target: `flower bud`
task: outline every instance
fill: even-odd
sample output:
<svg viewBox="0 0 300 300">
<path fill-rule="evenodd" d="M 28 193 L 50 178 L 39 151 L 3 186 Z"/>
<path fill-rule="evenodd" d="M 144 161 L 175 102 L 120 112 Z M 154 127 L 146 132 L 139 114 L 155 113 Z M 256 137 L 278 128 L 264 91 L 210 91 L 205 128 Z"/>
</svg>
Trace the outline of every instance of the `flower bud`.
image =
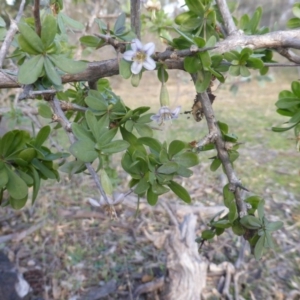
<svg viewBox="0 0 300 300">
<path fill-rule="evenodd" d="M 169 104 L 169 96 L 167 88 L 165 84 L 164 83 L 161 85 L 160 98 L 160 102 L 161 106 L 167 106 L 168 108 Z"/>
</svg>

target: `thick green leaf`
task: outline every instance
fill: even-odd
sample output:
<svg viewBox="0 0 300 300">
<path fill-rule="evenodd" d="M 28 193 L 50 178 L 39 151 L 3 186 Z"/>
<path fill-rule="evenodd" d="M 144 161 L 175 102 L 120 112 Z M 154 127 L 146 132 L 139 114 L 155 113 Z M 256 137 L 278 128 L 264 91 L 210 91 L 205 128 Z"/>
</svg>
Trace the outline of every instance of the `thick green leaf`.
<svg viewBox="0 0 300 300">
<path fill-rule="evenodd" d="M 187 72 L 192 74 L 197 72 L 198 70 L 202 68 L 202 66 L 199 58 L 195 56 L 188 56 L 184 58 L 184 68 Z"/>
<path fill-rule="evenodd" d="M 19 35 L 18 38 L 18 43 L 20 48 L 25 52 L 26 52 L 31 55 L 35 55 L 40 54 L 40 52 L 36 50 L 32 47 L 30 43 L 28 43 L 26 39 L 21 35 Z"/>
<path fill-rule="evenodd" d="M 123 59 L 121 59 L 119 63 L 119 72 L 121 76 L 125 79 L 129 79 L 131 76 L 132 75 L 131 70 L 131 65 L 132 63 Z"/>
<path fill-rule="evenodd" d="M 249 77 L 251 74 L 247 67 L 245 66 L 241 66 L 240 69 L 240 75 L 243 77 Z"/>
<path fill-rule="evenodd" d="M 232 201 L 229 206 L 228 220 L 232 223 L 235 221 L 233 220 L 236 220 L 238 216 L 237 211 L 237 209 L 235 201 Z"/>
<path fill-rule="evenodd" d="M 34 181 L 33 182 L 33 178 L 29 175 L 26 173 L 20 170 L 17 171 L 19 172 L 17 172 L 20 177 L 21 178 L 22 178 L 27 185 L 28 186 L 32 186 Z"/>
<path fill-rule="evenodd" d="M 154 206 L 157 202 L 158 198 L 158 194 L 154 193 L 151 186 L 150 186 L 148 190 L 147 191 L 147 201 L 150 205 Z"/>
<path fill-rule="evenodd" d="M 42 74 L 44 63 L 44 56 L 40 55 L 37 55 L 32 57 L 21 65 L 19 69 L 18 76 L 18 81 L 23 84 L 31 84 L 35 82 Z"/>
<path fill-rule="evenodd" d="M 43 103 L 39 103 L 38 106 L 38 112 L 40 116 L 44 118 L 51 119 L 53 114 L 51 109 L 50 108 L 48 104 Z"/>
<path fill-rule="evenodd" d="M 80 38 L 80 42 L 84 45 L 88 47 L 97 47 L 99 44 L 101 40 L 101 39 L 95 36 L 84 36 Z"/>
<path fill-rule="evenodd" d="M 41 53 L 44 51 L 44 47 L 43 43 L 41 39 L 33 29 L 27 24 L 23 22 L 20 22 L 18 25 L 19 30 L 22 35 L 28 44 L 30 44 L 31 47 L 39 53 Z"/>
<path fill-rule="evenodd" d="M 199 159 L 197 154 L 192 152 L 187 152 L 183 153 L 180 153 L 174 156 L 173 159 L 176 162 L 180 165 L 188 168 L 196 165 L 199 163 Z"/>
<path fill-rule="evenodd" d="M 84 162 L 91 162 L 95 160 L 98 156 L 98 154 L 95 150 L 95 143 L 87 139 L 85 140 L 81 140 L 77 141 L 71 145 L 70 150 L 70 151 L 75 157 Z"/>
<path fill-rule="evenodd" d="M 101 146 L 101 152 L 103 152 L 105 154 L 110 154 L 120 152 L 126 150 L 130 145 L 127 141 L 121 140 L 115 140 L 117 141 L 113 141 L 107 145 Z"/>
<path fill-rule="evenodd" d="M 138 183 L 134 190 L 134 194 L 135 193 L 139 195 L 143 194 L 144 193 L 149 189 L 150 185 L 146 177 L 143 177 Z"/>
<path fill-rule="evenodd" d="M 287 27 L 292 29 L 299 28 L 300 26 L 300 18 L 293 18 L 289 19 L 287 23 Z"/>
<path fill-rule="evenodd" d="M 262 227 L 262 225 L 261 221 L 257 218 L 253 216 L 249 215 L 248 215 L 241 218 L 240 223 L 245 227 L 249 229 L 258 229 Z"/>
<path fill-rule="evenodd" d="M 292 117 L 289 121 L 289 123 L 299 123 L 300 121 L 300 108 Z"/>
<path fill-rule="evenodd" d="M 63 55 L 52 54 L 48 56 L 51 60 L 56 66 L 58 68 L 63 71 L 67 73 L 74 74 L 82 72 L 87 68 L 87 63 L 82 61 L 75 61 L 66 57 Z"/>
<path fill-rule="evenodd" d="M 170 144 L 168 150 L 169 156 L 171 160 L 172 158 L 172 157 L 180 152 L 186 147 L 185 143 L 179 140 L 173 140 Z"/>
<path fill-rule="evenodd" d="M 172 161 L 165 163 L 157 169 L 158 174 L 159 173 L 166 174 L 170 174 L 175 173 L 178 169 L 178 164 L 175 162 L 170 162 Z"/>
<path fill-rule="evenodd" d="M 263 254 L 263 250 L 265 242 L 265 235 L 262 235 L 258 240 L 256 243 L 254 250 L 254 255 L 256 260 L 259 260 L 262 256 Z"/>
<path fill-rule="evenodd" d="M 211 225 L 217 228 L 221 228 L 223 229 L 230 228 L 232 225 L 230 221 L 228 220 L 217 220 L 219 221 L 212 222 Z"/>
<path fill-rule="evenodd" d="M 208 240 L 212 239 L 215 235 L 215 231 L 209 230 L 204 230 L 201 235 L 201 236 L 203 240 Z"/>
<path fill-rule="evenodd" d="M 62 81 L 60 76 L 54 66 L 52 62 L 49 58 L 51 56 L 46 56 L 44 62 L 44 66 L 48 79 L 56 86 L 60 86 L 62 83 Z"/>
<path fill-rule="evenodd" d="M 191 204 L 191 198 L 189 194 L 186 189 L 179 184 L 172 180 L 167 184 L 169 187 L 173 192 L 175 194 L 181 199 L 185 202 L 189 204 L 190 202 Z"/>
<path fill-rule="evenodd" d="M 283 222 L 281 221 L 276 221 L 274 222 L 268 222 L 265 227 L 267 231 L 275 231 L 281 229 L 283 226 Z"/>
<path fill-rule="evenodd" d="M 0 190 L 2 190 L 6 185 L 9 179 L 7 169 L 6 171 L 6 167 L 5 169 L 4 167 L 0 169 Z"/>
<path fill-rule="evenodd" d="M 201 93 L 205 91 L 206 91 L 210 84 L 212 75 L 211 76 L 211 72 L 207 71 L 198 71 L 198 74 L 197 79 L 195 83 L 196 92 Z"/>
<path fill-rule="evenodd" d="M 162 147 L 161 143 L 157 140 L 153 138 L 149 137 L 142 137 L 138 139 L 138 143 L 139 142 L 147 146 L 151 149 L 159 153 L 161 151 Z"/>
<path fill-rule="evenodd" d="M 101 97 L 99 98 L 97 98 L 93 96 L 90 95 L 86 97 L 84 101 L 91 109 L 96 110 L 103 111 L 107 111 L 108 107 L 108 103 L 105 100 L 101 94 Z"/>
<path fill-rule="evenodd" d="M 255 12 L 253 16 L 248 25 L 248 27 L 251 31 L 251 33 L 255 33 L 260 22 L 262 15 L 262 9 L 263 8 L 259 7 L 255 10 Z"/>
<path fill-rule="evenodd" d="M 13 151 L 13 147 L 12 149 L 13 144 L 16 134 L 14 131 L 8 131 L 2 138 L 0 141 L 0 152 L 1 156 L 5 158 L 7 156 Z"/>
<path fill-rule="evenodd" d="M 125 30 L 126 29 L 125 24 L 126 19 L 126 15 L 124 12 L 120 14 L 116 20 L 115 24 L 114 25 L 114 34 L 118 35 L 122 34 Z"/>
<path fill-rule="evenodd" d="M 10 204 L 13 209 L 20 209 L 24 207 L 27 201 L 28 196 L 26 194 L 26 196 L 20 199 L 16 199 L 12 197 L 9 198 L 9 202 Z"/>
<path fill-rule="evenodd" d="M 157 70 L 157 76 L 161 83 L 166 83 L 168 80 L 168 76 L 169 78 L 168 72 L 166 70 L 164 65 L 160 65 Z"/>
<path fill-rule="evenodd" d="M 257 210 L 258 216 L 260 220 L 263 220 L 264 216 L 264 206 L 265 202 L 263 199 L 258 203 Z"/>
<path fill-rule="evenodd" d="M 102 146 L 107 144 L 112 141 L 112 140 L 116 135 L 118 131 L 118 128 L 114 128 L 106 131 L 102 134 L 97 139 L 99 145 L 99 149 L 101 149 Z"/>
<path fill-rule="evenodd" d="M 215 158 L 212 162 L 210 166 L 210 170 L 213 172 L 217 170 L 221 165 L 222 163 L 220 159 L 219 158 Z"/>
<path fill-rule="evenodd" d="M 134 126 L 140 136 L 145 137 L 151 137 L 153 135 L 153 131 L 150 126 L 146 125 L 147 124 L 142 124 L 136 123 Z"/>
<path fill-rule="evenodd" d="M 229 184 L 226 184 L 223 188 L 223 194 L 224 202 L 225 206 L 229 208 L 229 207 L 231 203 L 235 198 L 234 194 L 233 192 L 229 190 Z"/>
<path fill-rule="evenodd" d="M 252 208 L 248 210 L 249 215 L 250 214 L 254 214 L 254 212 L 255 212 L 257 208 L 259 203 L 263 200 L 261 197 L 257 196 L 251 196 L 247 198 L 246 197 L 245 202 L 250 204 Z"/>
<path fill-rule="evenodd" d="M 18 200 L 20 199 L 24 199 L 28 194 L 28 188 L 26 184 L 23 179 L 22 179 L 14 172 L 8 167 L 6 165 L 6 170 L 8 177 L 8 181 L 6 185 L 6 187 L 11 197 Z"/>
<path fill-rule="evenodd" d="M 33 204 L 37 197 L 39 191 L 40 185 L 40 177 L 38 173 L 34 167 L 30 167 L 31 173 L 32 171 L 32 176 L 34 180 L 33 186 L 32 199 L 32 204 Z"/>
<path fill-rule="evenodd" d="M 293 98 L 282 98 L 278 100 L 275 104 L 279 109 L 289 109 L 295 107 L 295 108 L 300 106 L 300 99 L 295 97 Z"/>
<path fill-rule="evenodd" d="M 84 127 L 83 125 L 73 122 L 71 126 L 72 127 L 72 131 L 76 138 L 80 140 L 87 139 L 91 141 L 92 143 L 94 140 L 94 138 L 91 132 Z"/>
<path fill-rule="evenodd" d="M 87 121 L 88 126 L 92 133 L 95 138 L 98 136 L 98 132 L 101 130 L 98 127 L 98 122 L 95 115 L 89 110 L 85 112 L 86 123 Z"/>
<path fill-rule="evenodd" d="M 233 233 L 239 236 L 242 236 L 245 232 L 246 230 L 245 229 L 240 223 L 238 219 L 234 220 L 234 221 L 232 225 L 232 229 Z"/>
<path fill-rule="evenodd" d="M 51 130 L 50 126 L 47 125 L 40 129 L 40 130 L 37 135 L 35 139 L 35 143 L 34 143 L 37 148 L 40 148 L 48 138 L 50 134 Z"/>
<path fill-rule="evenodd" d="M 268 232 L 265 232 L 265 238 L 264 247 L 267 248 L 274 249 L 275 247 L 272 236 L 271 236 L 270 232 L 266 231 Z"/>
<path fill-rule="evenodd" d="M 64 23 L 71 27 L 75 29 L 82 30 L 86 27 L 81 23 L 71 18 L 65 14 L 61 12 L 59 12 L 59 16 L 60 16 Z"/>
<path fill-rule="evenodd" d="M 57 32 L 57 25 L 56 20 L 52 15 L 48 14 L 47 14 L 44 19 L 42 23 L 41 38 L 43 44 L 45 49 L 46 49 L 53 43 L 55 36 Z"/>
<path fill-rule="evenodd" d="M 239 76 L 240 74 L 240 66 L 231 65 L 229 68 L 229 74 L 233 76 Z"/>
<path fill-rule="evenodd" d="M 156 195 L 160 195 L 168 192 L 169 190 L 168 188 L 163 185 L 160 184 L 156 182 L 155 181 L 152 185 L 152 189 L 153 193 L 158 194 Z"/>
<path fill-rule="evenodd" d="M 203 1 L 199 0 L 185 0 L 187 7 L 188 5 L 189 10 L 195 13 L 199 16 L 204 17 L 205 9 L 204 4 L 203 6 Z"/>
<path fill-rule="evenodd" d="M 46 178 L 53 179 L 57 179 L 57 175 L 53 169 L 52 170 L 48 168 L 49 167 L 45 164 L 48 162 L 42 162 L 36 158 L 35 157 L 32 161 L 32 165 L 38 170 L 39 170 L 42 175 Z"/>
<path fill-rule="evenodd" d="M 260 69 L 264 67 L 264 64 L 262 60 L 258 58 L 250 57 L 247 61 L 247 67 L 249 67 L 255 69 Z M 242 75 L 242 70 L 241 73 Z"/>
</svg>

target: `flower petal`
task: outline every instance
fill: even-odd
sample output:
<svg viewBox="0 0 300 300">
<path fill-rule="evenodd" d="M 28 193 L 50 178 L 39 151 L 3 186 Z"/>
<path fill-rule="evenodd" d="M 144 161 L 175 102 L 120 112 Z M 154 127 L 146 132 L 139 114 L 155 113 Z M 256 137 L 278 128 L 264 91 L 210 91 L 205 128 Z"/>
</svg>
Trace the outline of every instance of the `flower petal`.
<svg viewBox="0 0 300 300">
<path fill-rule="evenodd" d="M 148 43 L 145 45 L 144 45 L 143 49 L 148 56 L 150 56 L 154 53 L 155 49 L 155 44 L 151 42 L 149 43 Z"/>
<path fill-rule="evenodd" d="M 143 46 L 139 39 L 135 38 L 137 39 L 133 39 L 131 43 L 131 47 L 133 51 L 137 52 L 139 50 L 143 49 Z"/>
<path fill-rule="evenodd" d="M 154 70 L 156 68 L 156 64 L 154 60 L 152 59 L 153 58 L 147 57 L 143 63 L 144 68 L 148 70 Z"/>
<path fill-rule="evenodd" d="M 134 74 L 139 74 L 141 72 L 143 65 L 143 64 L 136 61 L 134 61 L 131 66 L 131 72 Z"/>
<path fill-rule="evenodd" d="M 179 115 L 180 109 L 181 111 L 181 106 L 177 106 L 172 112 L 172 119 L 177 119 Z"/>
<path fill-rule="evenodd" d="M 160 114 L 157 114 L 150 116 L 150 119 L 154 121 L 159 122 L 161 121 L 161 117 Z"/>
<path fill-rule="evenodd" d="M 134 56 L 135 56 L 136 52 L 132 50 L 129 50 L 125 52 L 124 51 L 123 58 L 128 61 L 132 61 Z"/>
</svg>

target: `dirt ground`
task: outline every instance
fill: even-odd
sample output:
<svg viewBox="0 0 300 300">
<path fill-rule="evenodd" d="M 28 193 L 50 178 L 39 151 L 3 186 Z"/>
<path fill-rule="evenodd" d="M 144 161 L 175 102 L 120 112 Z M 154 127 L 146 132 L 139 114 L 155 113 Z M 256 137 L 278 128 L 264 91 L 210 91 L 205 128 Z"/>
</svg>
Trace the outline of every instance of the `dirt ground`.
<svg viewBox="0 0 300 300">
<path fill-rule="evenodd" d="M 98 299 L 133 299 L 134 292 L 141 284 L 158 279 L 165 274 L 166 254 L 163 247 L 159 250 L 149 239 L 149 235 L 159 238 L 161 234 L 173 228 L 168 214 L 160 204 L 155 207 L 148 206 L 143 199 L 137 212 L 137 199 L 130 195 L 124 203 L 117 207 L 118 220 L 111 220 L 105 211 L 90 207 L 88 199 L 98 197 L 94 183 L 87 176 L 79 175 L 70 179 L 63 173 L 60 182 L 46 182 L 41 190 L 36 203 L 16 212 L 6 207 L 0 210 L 1 237 L 12 235 L 0 246 L 18 266 L 33 288 L 33 298 L 39 296 L 45 299 L 94 299 L 88 292 L 92 290 L 99 293 Z M 292 132 L 281 134 L 271 132 L 271 126 L 282 124 L 286 120 L 276 114 L 274 104 L 281 89 L 289 89 L 291 79 L 298 80 L 296 69 L 272 74 L 272 81 L 263 85 L 253 76 L 251 83 L 229 80 L 229 83 L 216 89 L 217 98 L 214 104 L 217 119 L 227 123 L 243 144 L 240 149 L 240 157 L 235 164 L 237 174 L 250 191 L 265 198 L 268 218 L 273 221 L 282 220 L 285 227 L 274 234 L 277 250 L 266 253 L 260 261 L 256 261 L 242 241 L 229 231 L 211 243 L 203 245 L 199 255 L 217 266 L 230 263 L 234 269 L 229 291 L 240 299 L 300 299 L 300 250 L 299 246 L 300 206 L 300 179 L 299 154 L 296 150 Z M 187 114 L 183 113 L 191 108 L 195 94 L 190 78 L 182 72 L 172 71 L 168 85 L 172 107 L 182 105 L 182 113 L 178 120 L 166 125 L 155 133 L 163 140 L 180 139 L 187 141 L 200 140 L 207 132 L 205 121 L 197 123 Z M 221 171 L 214 173 L 209 171 L 211 153 L 200 154 L 201 165 L 194 169 L 194 174 L 191 178 L 179 180 L 190 192 L 198 219 L 197 234 L 205 229 L 209 218 L 201 213 L 200 207 L 222 206 L 222 185 L 225 179 Z M 139 87 L 133 90 L 128 82 L 113 76 L 111 83 L 116 94 L 120 95 L 128 106 L 149 105 L 154 113 L 159 107 L 159 83 L 154 73 L 145 73 Z M 206 291 L 203 299 L 226 299 L 218 291 L 224 282 L 227 273 L 222 271 L 216 275 L 212 272 L 208 274 Z M 119 167 L 120 156 L 113 161 L 120 179 L 116 180 L 117 189 L 122 192 L 128 190 L 127 184 L 130 178 Z M 166 194 L 159 202 L 168 204 L 172 207 L 182 203 L 171 194 Z M 159 290 L 141 295 L 138 299 L 159 299 Z M 235 95 L 229 89 L 236 85 L 240 91 Z M 237 265 L 237 259 L 242 256 L 242 261 Z"/>
</svg>

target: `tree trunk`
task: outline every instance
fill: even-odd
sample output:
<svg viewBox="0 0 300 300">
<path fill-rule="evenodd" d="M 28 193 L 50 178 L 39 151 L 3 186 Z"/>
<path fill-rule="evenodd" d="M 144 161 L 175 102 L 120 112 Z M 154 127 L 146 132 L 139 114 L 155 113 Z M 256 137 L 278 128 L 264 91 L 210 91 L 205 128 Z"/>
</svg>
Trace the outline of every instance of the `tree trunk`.
<svg viewBox="0 0 300 300">
<path fill-rule="evenodd" d="M 167 253 L 167 266 L 168 274 L 165 283 L 165 294 L 163 299 L 170 300 L 199 300 L 202 291 L 206 284 L 207 266 L 208 265 L 205 259 L 198 254 L 198 246 L 195 240 L 196 236 L 195 231 L 197 221 L 197 217 L 193 214 L 185 215 L 184 221 L 171 232 L 167 238 L 165 246 Z"/>
</svg>

